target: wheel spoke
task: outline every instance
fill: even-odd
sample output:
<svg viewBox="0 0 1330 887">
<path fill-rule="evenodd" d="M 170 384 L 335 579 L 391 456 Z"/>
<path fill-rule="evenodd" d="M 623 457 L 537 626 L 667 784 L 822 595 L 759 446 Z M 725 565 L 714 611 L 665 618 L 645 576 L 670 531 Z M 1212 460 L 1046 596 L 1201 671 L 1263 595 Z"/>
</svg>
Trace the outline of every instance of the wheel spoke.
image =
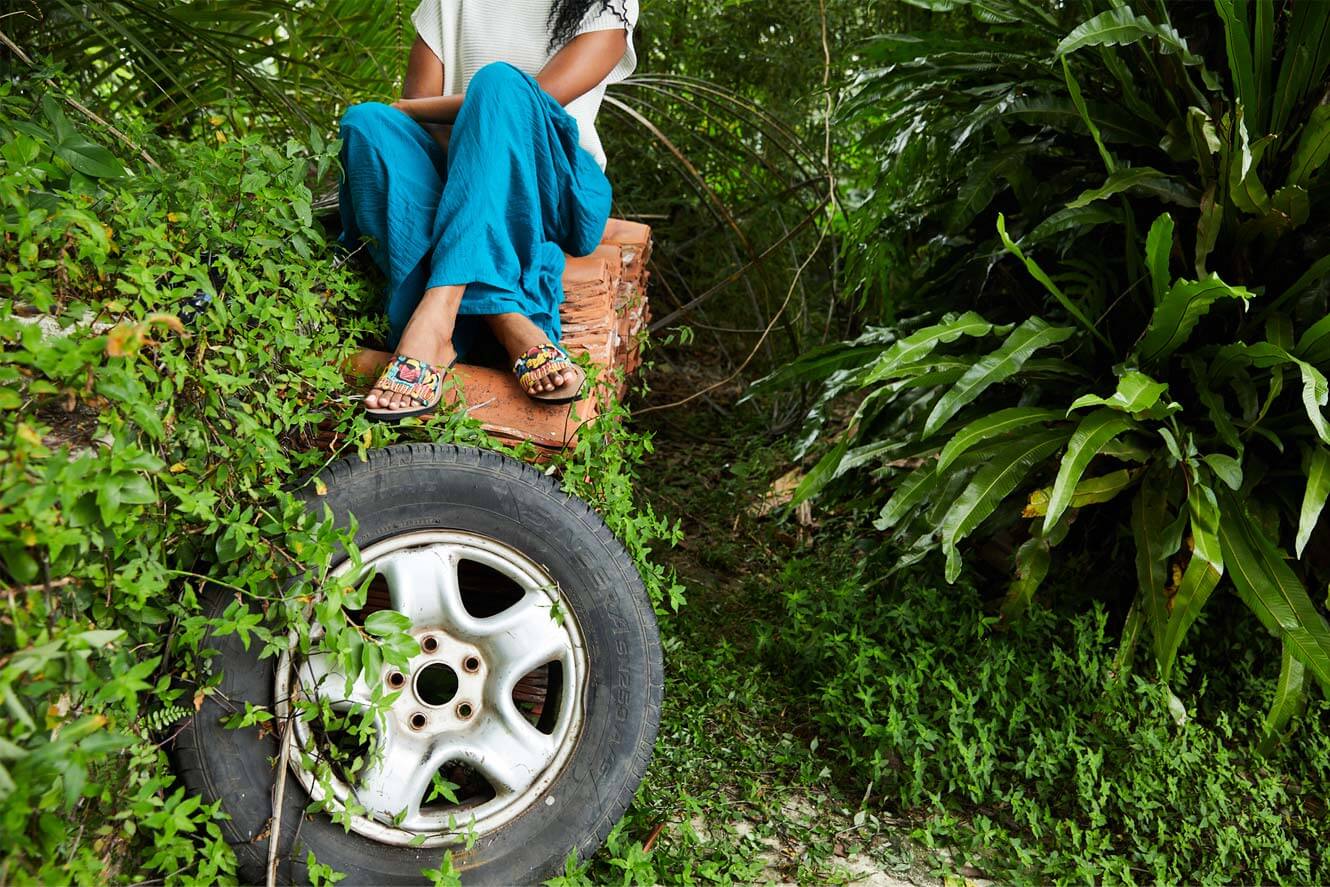
<svg viewBox="0 0 1330 887">
<path fill-rule="evenodd" d="M 489 648 L 492 672 L 500 698 L 510 694 L 513 685 L 536 667 L 559 658 L 573 646 L 568 634 L 555 618 L 554 608 L 548 597 L 538 592 L 528 592 L 521 601 L 497 615 L 477 622 L 483 634 L 480 641 Z"/>
<path fill-rule="evenodd" d="M 363 673 L 357 675 L 353 682 L 348 682 L 348 676 L 333 653 L 319 651 L 310 654 L 300 666 L 298 672 L 299 682 L 309 696 L 327 701 L 335 708 L 343 709 L 356 706 L 369 706 L 372 700 L 372 691 Z"/>
<path fill-rule="evenodd" d="M 553 739 L 541 733 L 523 719 L 514 709 L 509 716 L 493 711 L 483 714 L 462 740 L 461 753 L 474 766 L 485 774 L 500 794 L 513 794 L 521 792 L 531 785 L 552 759 L 556 751 Z"/>
<path fill-rule="evenodd" d="M 401 728 L 396 728 L 390 717 L 381 722 L 379 747 L 361 776 L 357 796 L 360 803 L 381 819 L 392 821 L 405 811 L 401 826 L 409 828 L 419 815 L 424 796 L 431 783 L 431 778 L 442 762 L 430 744 L 402 734 Z"/>
<path fill-rule="evenodd" d="M 434 627 L 439 628 L 449 627 L 461 605 L 457 574 L 457 559 L 450 551 L 438 545 L 430 548 L 405 552 L 385 559 L 377 565 L 377 570 L 387 583 L 393 608 L 408 617 L 416 628 Z"/>
</svg>

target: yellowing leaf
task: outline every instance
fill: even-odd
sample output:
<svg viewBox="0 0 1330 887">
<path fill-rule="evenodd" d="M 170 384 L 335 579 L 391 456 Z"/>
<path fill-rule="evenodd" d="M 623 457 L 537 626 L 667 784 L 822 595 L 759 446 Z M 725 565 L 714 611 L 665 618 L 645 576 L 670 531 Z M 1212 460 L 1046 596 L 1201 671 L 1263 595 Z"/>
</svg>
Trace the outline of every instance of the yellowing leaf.
<svg viewBox="0 0 1330 887">
<path fill-rule="evenodd" d="M 1076 487 L 1072 495 L 1069 507 L 1078 508 L 1109 501 L 1130 486 L 1141 471 L 1124 469 L 1101 476 L 1083 479 Z M 1051 499 L 1052 486 L 1031 491 L 1022 517 L 1031 518 L 1046 515 Z"/>
<path fill-rule="evenodd" d="M 169 471 L 173 474 L 178 474 L 187 470 L 188 469 L 183 462 L 178 462 L 170 466 Z"/>
<path fill-rule="evenodd" d="M 176 333 L 183 335 L 187 332 L 183 323 L 179 317 L 173 314 L 165 313 L 154 313 L 147 318 L 146 323 L 151 324 L 160 324 L 166 326 Z"/>
<path fill-rule="evenodd" d="M 316 477 L 314 480 L 314 485 L 317 496 L 326 496 L 328 492 L 328 489 L 325 482 L 320 478 Z"/>
<path fill-rule="evenodd" d="M 136 352 L 143 342 L 144 336 L 144 330 L 141 325 L 121 324 L 109 331 L 105 350 L 107 355 L 111 357 L 124 357 Z"/>
<path fill-rule="evenodd" d="M 1041 488 L 1033 491 L 1029 494 L 1027 504 L 1022 513 L 1024 518 L 1031 518 L 1046 515 L 1051 495 L 1051 488 Z"/>
</svg>

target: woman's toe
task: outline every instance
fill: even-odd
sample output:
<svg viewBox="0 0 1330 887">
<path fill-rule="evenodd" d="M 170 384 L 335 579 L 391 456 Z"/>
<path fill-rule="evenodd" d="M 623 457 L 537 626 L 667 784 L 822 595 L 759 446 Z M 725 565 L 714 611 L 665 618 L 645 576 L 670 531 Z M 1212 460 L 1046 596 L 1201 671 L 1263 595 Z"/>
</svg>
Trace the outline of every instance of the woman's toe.
<svg viewBox="0 0 1330 887">
<path fill-rule="evenodd" d="M 365 396 L 364 401 L 365 406 L 370 409 L 379 409 L 381 406 L 378 394 L 378 389 L 374 389 Z"/>
</svg>

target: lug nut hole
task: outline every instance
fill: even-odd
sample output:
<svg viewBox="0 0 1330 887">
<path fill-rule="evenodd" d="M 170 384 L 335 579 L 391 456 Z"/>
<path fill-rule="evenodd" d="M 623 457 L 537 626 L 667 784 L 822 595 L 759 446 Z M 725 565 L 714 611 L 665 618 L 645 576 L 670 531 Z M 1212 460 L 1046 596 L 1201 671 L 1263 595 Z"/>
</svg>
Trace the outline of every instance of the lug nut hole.
<svg viewBox="0 0 1330 887">
<path fill-rule="evenodd" d="M 458 705 L 456 711 L 458 717 L 462 719 L 469 719 L 474 713 L 473 707 L 468 703 L 463 702 Z"/>
<path fill-rule="evenodd" d="M 466 671 L 474 673 L 480 669 L 480 660 L 474 656 L 469 656 L 463 661 L 463 666 Z"/>
<path fill-rule="evenodd" d="M 428 722 L 428 718 L 422 713 L 416 713 L 410 717 L 410 724 L 413 729 L 418 730 L 424 729 Z"/>
<path fill-rule="evenodd" d="M 421 642 L 421 647 L 424 652 L 429 653 L 435 653 L 440 645 L 438 639 L 432 636 L 426 636 Z"/>
<path fill-rule="evenodd" d="M 404 675 L 400 672 L 392 672 L 388 677 L 388 685 L 394 689 L 399 689 L 405 685 L 406 680 Z"/>
</svg>

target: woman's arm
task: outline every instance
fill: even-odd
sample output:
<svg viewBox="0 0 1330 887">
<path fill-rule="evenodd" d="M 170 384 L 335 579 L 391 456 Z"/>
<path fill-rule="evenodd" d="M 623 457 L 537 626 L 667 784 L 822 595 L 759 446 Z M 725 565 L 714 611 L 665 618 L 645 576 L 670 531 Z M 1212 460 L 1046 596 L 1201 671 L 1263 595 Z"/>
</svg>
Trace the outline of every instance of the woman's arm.
<svg viewBox="0 0 1330 887">
<path fill-rule="evenodd" d="M 536 77 L 538 84 L 562 105 L 567 105 L 596 87 L 611 73 L 627 51 L 627 32 L 621 29 L 589 32 L 578 36 L 565 45 L 545 66 Z"/>
<path fill-rule="evenodd" d="M 455 119 L 461 104 L 461 97 L 442 97 L 444 78 L 444 65 L 421 37 L 417 36 L 410 52 L 401 100 L 394 102 L 392 106 L 410 115 L 424 126 L 439 145 L 446 149 L 449 135 L 448 127 L 441 124 L 451 124 Z M 439 109 L 441 119 L 424 118 L 412 110 L 420 102 L 432 102 L 447 106 Z"/>
<path fill-rule="evenodd" d="M 421 37 L 417 35 L 410 51 L 402 93 L 402 99 L 412 99 L 428 97 L 437 97 L 442 95 L 444 82 L 444 65 Z"/>
<path fill-rule="evenodd" d="M 562 105 L 566 105 L 598 86 L 621 60 L 627 48 L 627 33 L 618 29 L 592 32 L 575 37 L 550 60 L 536 77 L 538 84 Z M 393 105 L 420 122 L 450 124 L 454 122 L 462 104 L 463 96 L 442 96 L 443 65 L 418 36 L 411 54 L 403 99 Z M 429 58 L 417 59 L 421 53 Z"/>
</svg>

